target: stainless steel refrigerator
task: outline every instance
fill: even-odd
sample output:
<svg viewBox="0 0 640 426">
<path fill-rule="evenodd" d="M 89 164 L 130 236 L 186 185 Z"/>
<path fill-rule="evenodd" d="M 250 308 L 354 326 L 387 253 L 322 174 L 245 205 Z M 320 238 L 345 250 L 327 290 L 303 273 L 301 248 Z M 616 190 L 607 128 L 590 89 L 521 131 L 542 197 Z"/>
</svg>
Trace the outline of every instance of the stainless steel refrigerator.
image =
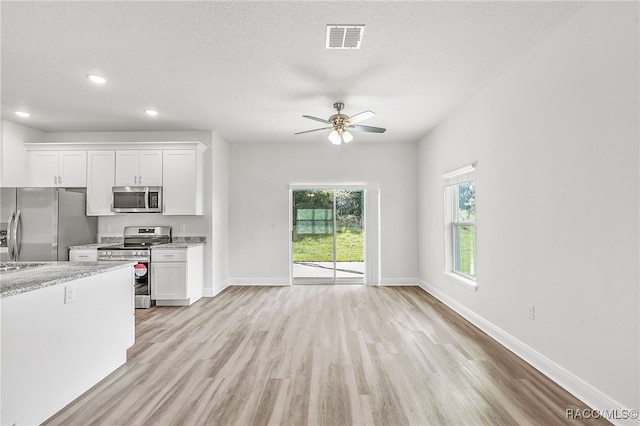
<svg viewBox="0 0 640 426">
<path fill-rule="evenodd" d="M 68 246 L 95 243 L 97 239 L 97 217 L 86 217 L 86 190 L 79 188 L 0 188 L 0 261 L 68 261 Z"/>
</svg>

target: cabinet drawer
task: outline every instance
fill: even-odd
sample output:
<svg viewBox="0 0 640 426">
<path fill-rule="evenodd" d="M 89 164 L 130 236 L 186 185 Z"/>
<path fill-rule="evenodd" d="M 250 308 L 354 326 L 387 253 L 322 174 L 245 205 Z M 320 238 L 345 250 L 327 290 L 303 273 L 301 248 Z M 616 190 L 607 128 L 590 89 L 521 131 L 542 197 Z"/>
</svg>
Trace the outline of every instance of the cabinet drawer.
<svg viewBox="0 0 640 426">
<path fill-rule="evenodd" d="M 178 249 L 174 250 L 166 249 L 152 249 L 151 254 L 151 258 L 152 262 L 183 262 L 187 261 L 187 249 Z"/>
<path fill-rule="evenodd" d="M 69 251 L 69 261 L 74 262 L 80 262 L 97 261 L 97 249 L 73 249 Z"/>
</svg>

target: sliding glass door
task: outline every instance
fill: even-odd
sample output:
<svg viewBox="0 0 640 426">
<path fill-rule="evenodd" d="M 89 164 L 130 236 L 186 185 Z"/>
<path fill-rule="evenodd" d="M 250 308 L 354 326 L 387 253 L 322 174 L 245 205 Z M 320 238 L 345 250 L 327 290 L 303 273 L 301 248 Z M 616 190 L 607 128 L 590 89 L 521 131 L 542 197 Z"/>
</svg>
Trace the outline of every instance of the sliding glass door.
<svg viewBox="0 0 640 426">
<path fill-rule="evenodd" d="M 326 189 L 297 189 L 292 191 L 292 258 L 292 274 L 294 284 L 303 283 L 348 283 L 363 284 L 365 267 L 364 232 L 364 190 Z"/>
</svg>

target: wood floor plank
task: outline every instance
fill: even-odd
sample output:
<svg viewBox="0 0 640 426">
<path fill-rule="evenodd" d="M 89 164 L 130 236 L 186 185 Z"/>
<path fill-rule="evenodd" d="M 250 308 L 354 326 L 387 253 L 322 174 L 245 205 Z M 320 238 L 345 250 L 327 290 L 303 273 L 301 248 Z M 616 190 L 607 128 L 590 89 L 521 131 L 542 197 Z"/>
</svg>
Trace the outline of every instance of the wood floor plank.
<svg viewBox="0 0 640 426">
<path fill-rule="evenodd" d="M 47 421 L 47 425 L 360 425 L 521 425 L 608 424 L 603 418 L 579 422 L 565 419 L 565 410 L 588 407 L 418 287 L 320 286 L 230 287 L 216 297 L 203 299 L 189 307 L 160 307 L 136 312 L 136 344 L 129 350 L 127 363 Z"/>
</svg>

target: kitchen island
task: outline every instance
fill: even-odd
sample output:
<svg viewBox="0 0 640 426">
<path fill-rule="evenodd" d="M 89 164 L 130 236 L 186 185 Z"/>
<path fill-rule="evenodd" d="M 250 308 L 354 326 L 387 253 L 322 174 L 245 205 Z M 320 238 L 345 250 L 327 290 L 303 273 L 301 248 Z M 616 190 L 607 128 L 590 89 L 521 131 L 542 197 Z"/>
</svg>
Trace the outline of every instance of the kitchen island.
<svg viewBox="0 0 640 426">
<path fill-rule="evenodd" d="M 85 262 L 81 263 L 77 262 L 3 262 L 0 266 L 0 297 L 7 297 L 31 291 L 69 281 L 100 274 L 132 265 L 132 262 L 124 261 L 122 262 Z M 1 269 L 9 269 L 6 273 Z"/>
<path fill-rule="evenodd" d="M 1 424 L 40 424 L 126 362 L 126 350 L 133 345 L 135 334 L 132 262 L 16 262 L 0 265 L 1 361 L 1 394 L 2 403 Z"/>
</svg>

